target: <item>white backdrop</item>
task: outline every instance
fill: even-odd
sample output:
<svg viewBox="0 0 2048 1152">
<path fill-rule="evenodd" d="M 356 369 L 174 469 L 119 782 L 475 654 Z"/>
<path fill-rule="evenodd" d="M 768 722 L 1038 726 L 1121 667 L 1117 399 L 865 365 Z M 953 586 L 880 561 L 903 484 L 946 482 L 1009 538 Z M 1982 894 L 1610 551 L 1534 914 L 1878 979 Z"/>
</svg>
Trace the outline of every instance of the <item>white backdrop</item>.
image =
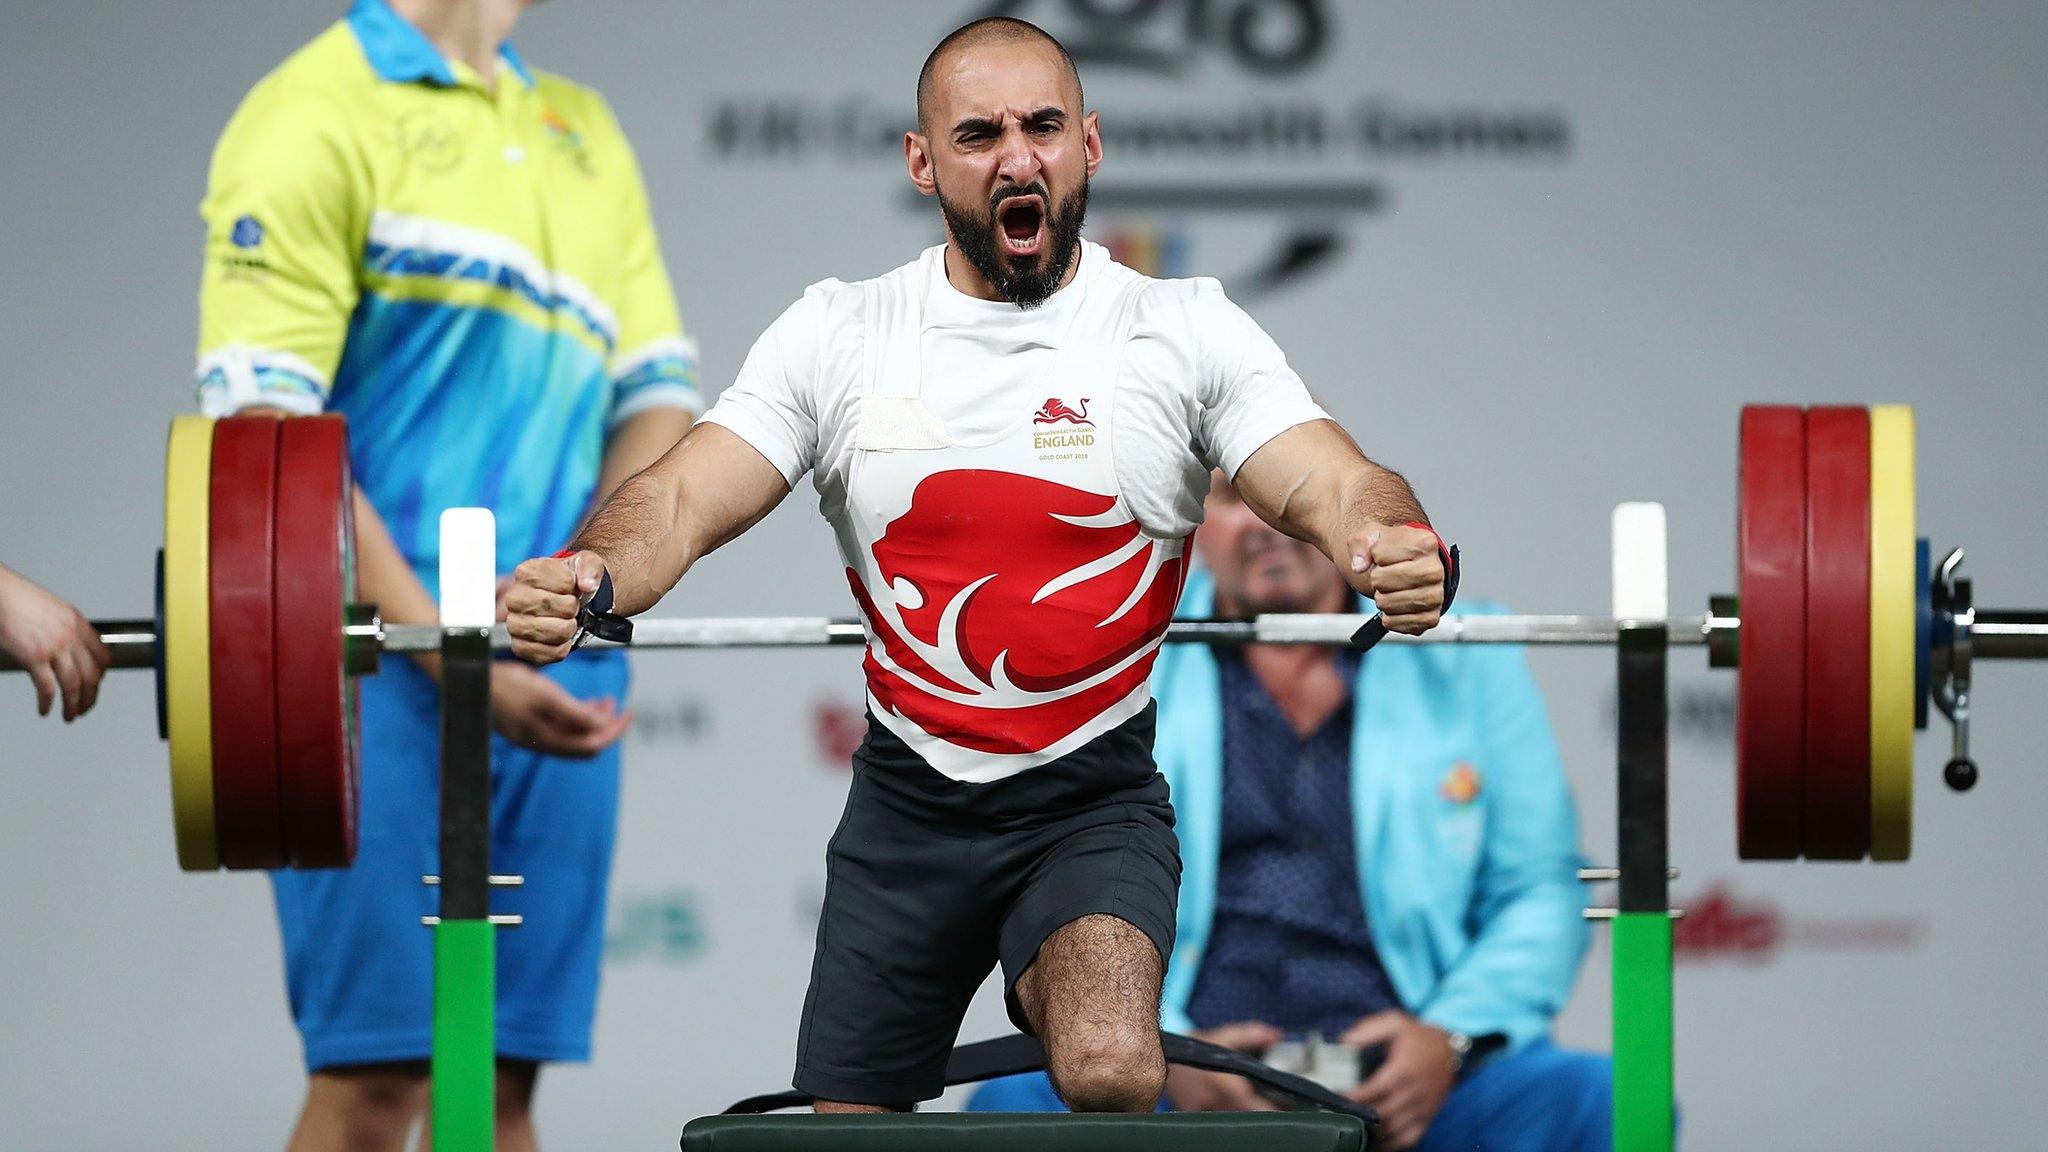
<svg viewBox="0 0 2048 1152">
<path fill-rule="evenodd" d="M 1921 521 L 1938 546 L 1968 542 L 1981 602 L 2022 605 L 2048 596 L 2039 534 L 2048 238 L 2041 225 L 2048 19 L 2037 4 L 1710 4 L 1027 0 L 1006 5 L 1069 39 L 1110 140 L 1091 230 L 1140 264 L 1223 277 L 1376 458 L 1405 471 L 1468 555 L 1470 590 L 1534 612 L 1605 607 L 1608 508 L 1626 498 L 1668 503 L 1676 611 L 1732 585 L 1735 413 L 1741 401 L 1907 401 L 1920 409 Z M 1682 653 L 1674 661 L 1673 843 L 1687 925 L 1678 986 L 1678 1074 L 1690 1147 L 2034 1146 L 2048 1115 L 2033 1081 L 2043 1061 L 2038 822 L 2048 811 L 2033 710 L 2048 680 L 2028 666 L 1987 667 L 1979 688 L 1981 787 L 1955 798 L 1937 780 L 1946 738 L 1924 735 L 1915 860 L 1899 867 L 1735 864 L 1725 675 Z M 10 2 L 0 13 L 0 251 L 0 557 L 106 617 L 146 612 L 165 421 L 189 406 L 201 187 L 210 143 L 244 89 L 336 13 L 322 5 Z M 79 726 L 34 721 L 25 682 L 0 683 L 0 1148 L 263 1147 L 282 1143 L 301 1084 L 264 880 L 177 874 L 146 677 L 122 675 Z M 552 1147 L 669 1148 L 686 1117 L 786 1082 L 809 955 L 822 846 L 844 792 L 842 741 L 858 696 L 856 657 L 835 653 L 660 654 L 640 659 L 596 1062 L 543 1078 L 541 1132 Z M 936 213 L 908 201 L 896 141 L 922 54 L 981 3 L 733 4 L 579 0 L 534 10 L 518 38 L 530 61 L 603 87 L 639 146 L 673 271 L 713 389 L 731 377 L 756 333 L 811 280 L 882 272 L 937 236 Z M 851 613 L 807 485 L 751 536 L 702 565 L 664 612 Z M 1596 861 L 1612 860 L 1612 673 L 1605 653 L 1539 657 Z M 1569 1043 L 1606 1046 L 1606 952 L 1597 945 L 1559 1032 Z M 1007 1027 L 986 994 L 963 1035 Z"/>
</svg>

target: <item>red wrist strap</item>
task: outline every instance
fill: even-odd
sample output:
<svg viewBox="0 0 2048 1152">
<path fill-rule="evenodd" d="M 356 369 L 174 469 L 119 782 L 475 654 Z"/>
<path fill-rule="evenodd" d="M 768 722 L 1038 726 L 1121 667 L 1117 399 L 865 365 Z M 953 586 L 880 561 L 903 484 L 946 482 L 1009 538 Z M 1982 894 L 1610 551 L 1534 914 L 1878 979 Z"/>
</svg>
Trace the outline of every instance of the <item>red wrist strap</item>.
<svg viewBox="0 0 2048 1152">
<path fill-rule="evenodd" d="M 1431 525 L 1423 522 L 1412 520 L 1403 523 L 1403 526 L 1429 531 L 1437 539 L 1439 557 L 1447 575 L 1454 571 L 1456 560 L 1454 553 L 1440 532 Z"/>
</svg>

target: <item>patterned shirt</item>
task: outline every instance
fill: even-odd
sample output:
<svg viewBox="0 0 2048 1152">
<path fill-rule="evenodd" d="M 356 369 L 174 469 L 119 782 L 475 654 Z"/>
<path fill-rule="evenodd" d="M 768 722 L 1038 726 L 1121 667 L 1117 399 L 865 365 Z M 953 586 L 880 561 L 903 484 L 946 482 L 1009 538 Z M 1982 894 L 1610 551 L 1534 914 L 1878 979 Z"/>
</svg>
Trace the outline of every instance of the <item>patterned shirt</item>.
<svg viewBox="0 0 2048 1152">
<path fill-rule="evenodd" d="M 199 402 L 211 416 L 260 405 L 302 413 L 335 410 L 348 416 L 354 477 L 431 593 L 437 584 L 439 511 L 472 504 L 495 511 L 501 565 L 558 549 L 588 509 L 609 431 L 635 413 L 659 406 L 698 410 L 695 352 L 681 331 L 635 156 L 598 93 L 525 65 L 508 43 L 501 48 L 494 86 L 462 62 L 448 59 L 382 0 L 359 0 L 352 11 L 255 85 L 215 148 L 203 214 L 208 233 L 200 301 Z"/>
<path fill-rule="evenodd" d="M 1222 838 L 1214 924 L 1187 1013 L 1202 1029 L 1240 1020 L 1264 1021 L 1292 1034 L 1340 1035 L 1361 1017 L 1400 1005 L 1372 944 L 1362 901 L 1350 785 L 1354 701 L 1349 699 L 1307 738 L 1301 737 L 1238 652 L 1217 649 L 1223 712 L 1224 785 Z M 1358 655 L 1347 651 L 1338 655 L 1343 681 L 1355 686 Z"/>
</svg>

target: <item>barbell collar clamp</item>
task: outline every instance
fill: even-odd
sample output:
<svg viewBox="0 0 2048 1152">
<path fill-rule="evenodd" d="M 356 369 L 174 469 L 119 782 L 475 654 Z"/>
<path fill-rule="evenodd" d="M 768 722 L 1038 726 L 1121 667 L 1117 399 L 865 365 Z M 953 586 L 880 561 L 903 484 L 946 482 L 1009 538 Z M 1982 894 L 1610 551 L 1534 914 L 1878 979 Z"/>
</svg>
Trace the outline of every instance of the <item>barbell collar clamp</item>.
<svg viewBox="0 0 2048 1152">
<path fill-rule="evenodd" d="M 345 609 L 344 642 L 344 662 L 348 674 L 354 676 L 375 674 L 381 667 L 383 626 L 376 604 L 368 603 L 349 604 Z"/>
<path fill-rule="evenodd" d="M 1706 629 L 1709 666 L 1715 668 L 1735 668 L 1739 666 L 1739 638 L 1740 626 L 1738 598 L 1732 595 L 1722 594 L 1710 597 Z"/>
</svg>

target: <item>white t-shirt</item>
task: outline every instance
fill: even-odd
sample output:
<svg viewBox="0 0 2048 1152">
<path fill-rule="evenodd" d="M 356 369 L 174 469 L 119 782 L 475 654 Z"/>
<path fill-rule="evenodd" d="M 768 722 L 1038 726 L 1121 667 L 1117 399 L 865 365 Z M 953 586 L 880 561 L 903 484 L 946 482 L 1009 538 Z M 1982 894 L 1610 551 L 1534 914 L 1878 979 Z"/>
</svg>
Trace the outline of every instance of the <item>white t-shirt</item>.
<svg viewBox="0 0 2048 1152">
<path fill-rule="evenodd" d="M 1282 431 L 1326 416 L 1273 340 L 1209 278 L 1149 280 L 1138 306 L 1117 384 L 1119 417 L 1114 467 L 1125 498 L 1147 535 L 1182 538 L 1199 526 L 1211 466 L 1232 477 L 1247 458 Z M 859 399 L 866 317 L 862 285 L 829 280 L 812 285 L 754 344 L 737 378 L 702 419 L 735 432 L 778 468 L 792 487 L 809 470 L 827 512 L 842 505 Z M 1040 380 L 1079 308 L 1113 299 L 1115 292 L 1086 290 L 1085 278 L 1145 279 L 1086 241 L 1075 279 L 1034 310 L 973 298 L 954 288 L 944 274 L 943 245 L 885 275 L 923 280 L 925 404 L 953 436 L 967 441 L 993 434 L 1013 419 L 1015 396 L 1039 403 Z"/>
<path fill-rule="evenodd" d="M 736 432 L 794 481 L 811 470 L 867 628 L 869 711 L 936 770 L 956 780 L 986 783 L 1072 753 L 1141 712 L 1149 699 L 1148 676 L 1186 573 L 1186 538 L 1200 521 L 1212 463 L 1231 473 L 1280 431 L 1324 416 L 1271 340 L 1210 281 L 1154 281 L 1113 263 L 1105 249 L 1086 244 L 1075 279 L 1036 310 L 970 298 L 946 280 L 942 247 L 872 282 L 816 284 L 757 341 L 738 379 L 704 418 Z"/>
</svg>

